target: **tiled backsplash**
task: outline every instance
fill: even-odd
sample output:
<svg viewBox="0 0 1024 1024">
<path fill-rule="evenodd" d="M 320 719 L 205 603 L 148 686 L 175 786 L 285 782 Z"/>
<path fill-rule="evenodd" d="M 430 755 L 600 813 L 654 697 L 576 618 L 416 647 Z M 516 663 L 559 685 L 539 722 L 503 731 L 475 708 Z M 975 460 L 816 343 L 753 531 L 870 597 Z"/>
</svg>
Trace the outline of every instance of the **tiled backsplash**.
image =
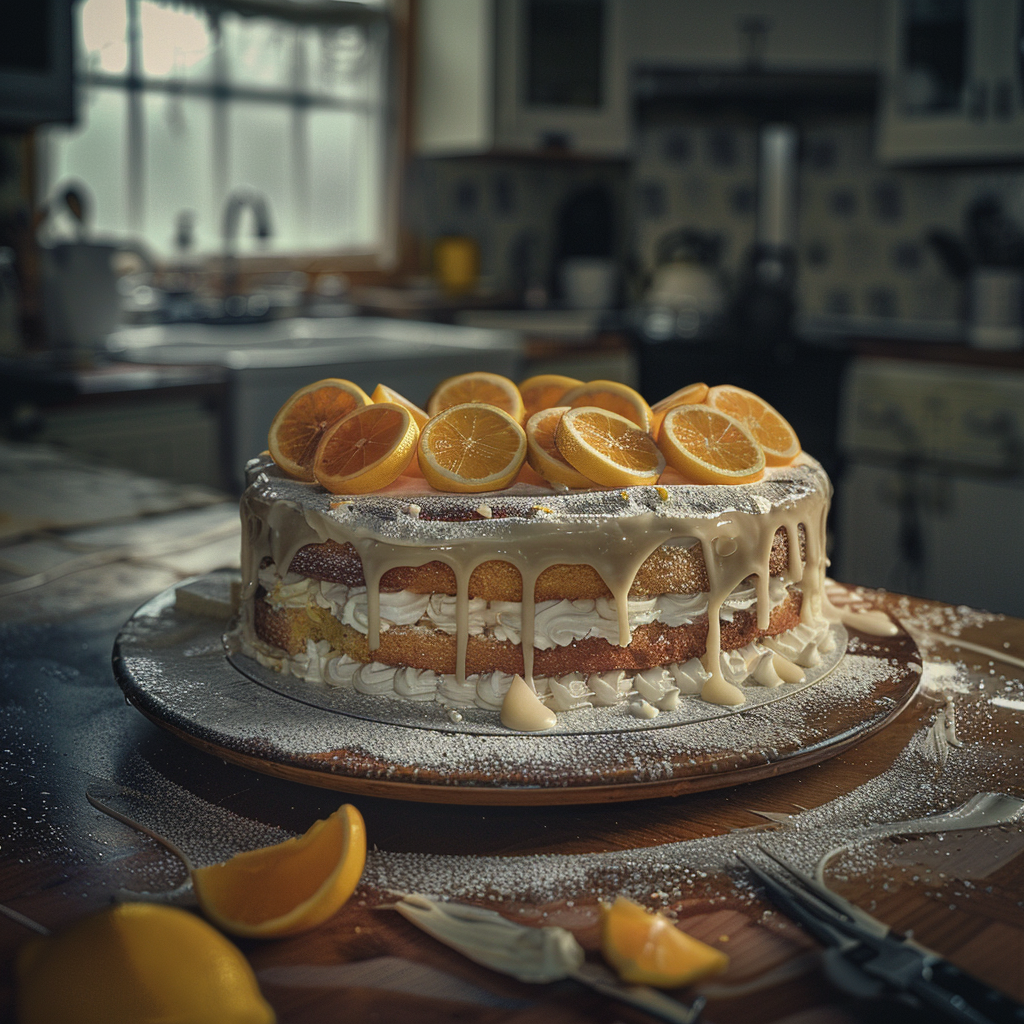
<svg viewBox="0 0 1024 1024">
<path fill-rule="evenodd" d="M 622 218 L 628 186 L 628 168 L 624 162 L 481 158 L 420 158 L 410 164 L 408 183 L 408 228 L 423 242 L 422 269 L 428 272 L 430 263 L 429 246 L 443 234 L 464 234 L 476 239 L 481 251 L 481 273 L 484 284 L 503 291 L 516 286 L 525 274 L 528 284 L 548 283 L 556 246 L 556 225 L 560 207 L 573 196 L 596 187 L 607 190 L 616 214 L 616 247 L 621 255 L 629 252 L 628 226 Z"/>
<path fill-rule="evenodd" d="M 870 117 L 860 116 L 803 125 L 798 188 L 798 284 L 800 309 L 806 313 L 928 320 L 956 320 L 961 312 L 961 290 L 926 242 L 927 230 L 937 226 L 962 234 L 965 209 L 979 196 L 996 195 L 1010 215 L 1024 226 L 1024 169 L 889 169 L 878 164 L 873 155 L 873 126 Z M 645 125 L 640 131 L 632 197 L 636 247 L 644 265 L 653 264 L 656 240 L 672 228 L 691 226 L 720 234 L 723 239 L 723 269 L 735 280 L 755 233 L 757 135 L 754 123 L 716 119 L 684 121 L 678 118 Z"/>
<path fill-rule="evenodd" d="M 755 234 L 757 170 L 757 125 L 752 121 L 663 115 L 638 126 L 633 164 L 486 159 L 420 159 L 410 167 L 410 227 L 426 243 L 446 232 L 469 234 L 480 243 L 484 279 L 500 289 L 514 284 L 526 250 L 536 272 L 549 273 L 554 250 L 556 215 L 561 204 L 576 191 L 599 182 L 610 190 L 618 213 L 621 256 L 647 272 L 653 266 L 657 240 L 673 229 L 689 226 L 722 236 L 722 270 L 735 282 Z M 961 235 L 966 208 L 979 196 L 996 195 L 1010 215 L 1024 226 L 1024 168 L 967 169 L 951 167 L 896 169 L 881 166 L 873 156 L 873 123 L 868 115 L 831 118 L 802 125 L 798 194 L 798 308 L 810 314 L 940 321 L 957 321 L 962 309 L 962 291 L 925 240 L 929 229 L 938 226 Z M 633 275 L 636 287 L 642 282 L 642 273 Z"/>
</svg>

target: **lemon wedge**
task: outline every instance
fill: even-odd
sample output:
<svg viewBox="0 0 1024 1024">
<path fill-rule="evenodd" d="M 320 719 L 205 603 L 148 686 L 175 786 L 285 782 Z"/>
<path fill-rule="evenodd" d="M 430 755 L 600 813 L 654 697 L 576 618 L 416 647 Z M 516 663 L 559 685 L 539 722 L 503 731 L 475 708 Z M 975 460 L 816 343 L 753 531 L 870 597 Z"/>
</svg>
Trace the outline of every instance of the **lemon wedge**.
<svg viewBox="0 0 1024 1024">
<path fill-rule="evenodd" d="M 678 929 L 669 919 L 660 914 L 651 912 L 620 895 L 611 905 L 602 905 L 602 951 L 605 958 L 616 970 L 622 980 L 634 984 L 645 984 L 661 988 L 674 988 L 688 985 L 699 979 L 726 970 L 729 961 L 725 954 Z"/>
<path fill-rule="evenodd" d="M 55 936 L 31 939 L 20 948 L 16 964 L 17 986 L 17 1018 L 20 1024 L 52 1024 L 59 1021 L 80 1024 L 165 1024 L 171 1020 L 191 1024 L 273 1024 L 276 1015 L 260 993 L 252 968 L 239 950 L 205 921 L 183 909 L 150 903 L 124 903 L 82 918 Z"/>
<path fill-rule="evenodd" d="M 305 834 L 268 847 L 241 853 L 221 863 L 191 870 L 193 886 L 202 911 L 214 924 L 230 934 L 251 938 L 268 938 L 295 934 L 312 929 L 334 915 L 354 892 L 366 862 L 366 836 L 363 818 L 355 807 L 346 803 L 326 819 L 315 822 Z"/>
</svg>

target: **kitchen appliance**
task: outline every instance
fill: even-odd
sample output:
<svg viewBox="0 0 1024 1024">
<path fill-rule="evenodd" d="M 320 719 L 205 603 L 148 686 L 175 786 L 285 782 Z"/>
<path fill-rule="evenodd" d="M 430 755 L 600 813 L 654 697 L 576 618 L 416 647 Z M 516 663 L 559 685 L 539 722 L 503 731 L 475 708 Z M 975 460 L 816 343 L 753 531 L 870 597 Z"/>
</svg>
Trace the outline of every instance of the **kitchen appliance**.
<svg viewBox="0 0 1024 1024">
<path fill-rule="evenodd" d="M 639 312 L 639 326 L 647 338 L 655 342 L 678 340 L 688 341 L 714 335 L 720 327 L 726 304 L 726 289 L 718 264 L 722 238 L 691 228 L 684 228 L 667 232 L 656 244 L 656 263 Z"/>
<path fill-rule="evenodd" d="M 735 320 L 739 342 L 748 353 L 756 356 L 775 355 L 792 344 L 792 322 L 795 311 L 796 260 L 795 255 L 798 134 L 793 124 L 771 123 L 761 127 L 759 139 L 758 198 L 755 242 L 749 251 L 735 299 Z"/>
<path fill-rule="evenodd" d="M 950 274 L 962 283 L 964 288 L 964 314 L 967 340 L 975 347 L 987 349 L 1015 349 L 1024 346 L 1024 230 L 1004 212 L 1002 204 L 996 196 L 982 196 L 967 208 L 963 239 L 942 228 L 931 229 L 927 238 Z"/>
<path fill-rule="evenodd" d="M 863 358 L 853 362 L 844 384 L 840 424 L 840 444 L 849 461 L 837 488 L 837 543 L 832 572 L 840 580 L 1024 616 L 1024 403 L 1024 372 L 974 366 Z"/>
<path fill-rule="evenodd" d="M 223 453 L 228 477 L 242 490 L 244 462 L 265 450 L 270 421 L 285 400 L 299 388 L 325 376 L 352 380 L 370 394 L 381 381 L 422 407 L 436 385 L 446 377 L 473 370 L 489 371 L 519 380 L 522 367 L 522 343 L 518 333 L 394 319 L 351 317 L 347 318 L 298 318 L 235 326 L 192 324 L 167 324 L 121 329 L 107 339 L 107 352 L 116 359 L 145 364 L 217 366 L 223 368 L 228 380 L 228 424 Z"/>
</svg>

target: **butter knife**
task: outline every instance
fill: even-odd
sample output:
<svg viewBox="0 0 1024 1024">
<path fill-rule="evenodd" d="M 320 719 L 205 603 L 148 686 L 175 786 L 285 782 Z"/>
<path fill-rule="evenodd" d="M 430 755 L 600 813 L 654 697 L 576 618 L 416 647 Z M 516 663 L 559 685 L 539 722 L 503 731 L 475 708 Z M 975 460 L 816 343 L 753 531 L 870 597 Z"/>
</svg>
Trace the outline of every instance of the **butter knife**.
<svg viewBox="0 0 1024 1024">
<path fill-rule="evenodd" d="M 614 999 L 642 1010 L 670 1024 L 697 1024 L 706 1001 L 700 996 L 688 1006 L 649 986 L 624 984 L 608 969 L 598 964 L 585 962 L 584 950 L 570 931 L 556 926 L 530 927 L 513 923 L 494 911 L 465 904 L 435 900 L 418 894 L 402 894 L 396 903 L 387 905 L 420 929 L 478 964 L 528 983 L 546 983 L 570 978 Z"/>
</svg>

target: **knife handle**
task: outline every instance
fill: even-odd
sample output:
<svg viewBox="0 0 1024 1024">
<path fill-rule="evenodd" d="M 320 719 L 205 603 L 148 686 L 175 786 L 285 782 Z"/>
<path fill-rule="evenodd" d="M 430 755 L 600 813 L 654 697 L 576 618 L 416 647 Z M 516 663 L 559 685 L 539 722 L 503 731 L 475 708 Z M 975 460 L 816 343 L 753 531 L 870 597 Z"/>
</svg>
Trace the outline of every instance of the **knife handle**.
<svg viewBox="0 0 1024 1024">
<path fill-rule="evenodd" d="M 944 1012 L 949 1017 L 965 1021 L 988 1022 L 992 1024 L 1024 1024 L 1024 1005 L 981 981 L 962 971 L 947 960 L 937 959 L 925 965 L 920 981 L 911 987 L 914 994 L 934 1008 Z"/>
<path fill-rule="evenodd" d="M 658 990 L 645 985 L 625 985 L 604 969 L 588 962 L 569 976 L 600 993 L 640 1009 L 669 1024 L 698 1024 L 705 1002 L 704 998 L 697 996 L 689 1006 Z"/>
</svg>

